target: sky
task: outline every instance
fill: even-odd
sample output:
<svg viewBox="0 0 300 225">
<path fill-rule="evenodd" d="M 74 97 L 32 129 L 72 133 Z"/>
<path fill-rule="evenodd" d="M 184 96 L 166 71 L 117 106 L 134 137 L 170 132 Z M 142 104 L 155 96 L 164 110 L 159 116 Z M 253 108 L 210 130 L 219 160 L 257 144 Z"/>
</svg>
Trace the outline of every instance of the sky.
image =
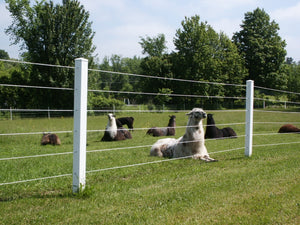
<svg viewBox="0 0 300 225">
<path fill-rule="evenodd" d="M 288 0 L 284 1 L 280 0 L 78 0 L 90 14 L 90 19 L 95 36 L 93 42 L 96 47 L 95 53 L 100 61 L 106 56 L 110 57 L 113 53 L 124 57 L 143 57 L 142 53 L 142 49 L 139 43 L 142 37 L 154 37 L 160 34 L 164 34 L 167 42 L 168 52 L 176 50 L 173 43 L 176 31 L 181 28 L 181 22 L 187 17 L 191 17 L 195 15 L 199 15 L 202 22 L 206 21 L 217 32 L 223 32 L 231 39 L 234 33 L 239 32 L 245 13 L 252 12 L 258 7 L 264 10 L 280 27 L 279 34 L 282 39 L 286 41 L 287 57 L 292 57 L 296 62 L 300 61 L 300 0 Z M 0 12 L 1 16 L 0 25 L 0 48 L 8 52 L 10 58 L 19 59 L 21 51 L 18 45 L 11 45 L 10 37 L 5 34 L 5 29 L 13 22 L 9 12 L 6 8 L 6 4 L 4 0 L 0 0 Z M 52 0 L 56 3 L 61 3 L 63 0 Z"/>
</svg>

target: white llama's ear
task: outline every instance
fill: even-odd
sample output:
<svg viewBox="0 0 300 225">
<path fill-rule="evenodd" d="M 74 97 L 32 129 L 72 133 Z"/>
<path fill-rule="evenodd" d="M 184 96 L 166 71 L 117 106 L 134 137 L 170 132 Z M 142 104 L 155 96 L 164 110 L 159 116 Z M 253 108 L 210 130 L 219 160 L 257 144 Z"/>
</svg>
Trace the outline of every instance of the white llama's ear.
<svg viewBox="0 0 300 225">
<path fill-rule="evenodd" d="M 188 116 L 192 114 L 194 112 L 192 111 L 191 111 L 188 113 L 185 114 L 188 115 Z"/>
</svg>

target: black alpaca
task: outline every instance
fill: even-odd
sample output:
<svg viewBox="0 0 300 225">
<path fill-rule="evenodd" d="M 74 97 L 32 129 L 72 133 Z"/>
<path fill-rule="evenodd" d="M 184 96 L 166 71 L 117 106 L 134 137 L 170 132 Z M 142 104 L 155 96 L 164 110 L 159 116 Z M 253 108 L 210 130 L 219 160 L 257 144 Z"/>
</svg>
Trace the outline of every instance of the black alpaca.
<svg viewBox="0 0 300 225">
<path fill-rule="evenodd" d="M 127 125 L 130 131 L 133 131 L 133 126 L 134 118 L 132 117 L 120 117 L 122 118 L 118 118 L 116 119 L 117 127 L 119 128 L 123 126 L 123 125 Z"/>
<path fill-rule="evenodd" d="M 226 127 L 222 129 L 220 129 L 215 126 L 215 122 L 212 114 L 208 114 L 207 117 L 207 124 L 205 136 L 205 139 L 221 138 L 225 137 L 229 137 L 236 138 L 237 136 L 236 132 L 231 128 L 230 127 Z"/>
<path fill-rule="evenodd" d="M 156 137 L 161 136 L 174 136 L 175 134 L 176 120 L 176 116 L 172 115 L 173 116 L 170 116 L 169 122 L 166 128 L 163 128 L 153 127 L 148 130 L 146 134 L 148 134 Z"/>
</svg>

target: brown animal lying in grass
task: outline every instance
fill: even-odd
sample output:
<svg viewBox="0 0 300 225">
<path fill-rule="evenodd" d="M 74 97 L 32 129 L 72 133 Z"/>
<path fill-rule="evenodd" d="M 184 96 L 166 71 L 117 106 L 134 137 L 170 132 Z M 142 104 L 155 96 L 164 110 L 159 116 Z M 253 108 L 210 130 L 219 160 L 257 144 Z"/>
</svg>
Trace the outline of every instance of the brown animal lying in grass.
<svg viewBox="0 0 300 225">
<path fill-rule="evenodd" d="M 56 145 L 60 145 L 61 143 L 60 139 L 59 138 L 56 134 L 46 133 L 48 134 L 44 133 L 42 138 L 41 141 L 41 145 L 45 145 L 49 144 Z"/>
<path fill-rule="evenodd" d="M 279 133 L 291 133 L 300 132 L 300 129 L 291 124 L 286 124 L 281 127 L 280 128 L 278 132 Z"/>
</svg>

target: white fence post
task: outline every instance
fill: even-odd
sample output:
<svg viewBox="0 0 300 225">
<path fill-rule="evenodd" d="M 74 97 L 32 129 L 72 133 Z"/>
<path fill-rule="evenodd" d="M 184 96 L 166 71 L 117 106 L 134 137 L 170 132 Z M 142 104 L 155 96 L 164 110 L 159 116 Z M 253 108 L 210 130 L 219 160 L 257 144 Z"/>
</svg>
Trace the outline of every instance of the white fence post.
<svg viewBox="0 0 300 225">
<path fill-rule="evenodd" d="M 245 140 L 245 156 L 251 157 L 250 156 L 252 155 L 252 151 L 253 131 L 253 115 L 254 95 L 254 81 L 250 80 L 247 80 L 246 85 L 246 126 L 245 135 L 246 133 Z"/>
<path fill-rule="evenodd" d="M 73 147 L 73 193 L 77 193 L 82 190 L 84 190 L 86 177 L 86 140 L 87 118 L 87 106 L 88 70 L 88 59 L 79 58 L 75 60 L 75 72 L 74 95 L 74 124 Z"/>
<path fill-rule="evenodd" d="M 10 119 L 13 120 L 12 108 L 10 106 Z"/>
<path fill-rule="evenodd" d="M 50 119 L 50 108 L 48 106 L 48 119 Z"/>
</svg>

